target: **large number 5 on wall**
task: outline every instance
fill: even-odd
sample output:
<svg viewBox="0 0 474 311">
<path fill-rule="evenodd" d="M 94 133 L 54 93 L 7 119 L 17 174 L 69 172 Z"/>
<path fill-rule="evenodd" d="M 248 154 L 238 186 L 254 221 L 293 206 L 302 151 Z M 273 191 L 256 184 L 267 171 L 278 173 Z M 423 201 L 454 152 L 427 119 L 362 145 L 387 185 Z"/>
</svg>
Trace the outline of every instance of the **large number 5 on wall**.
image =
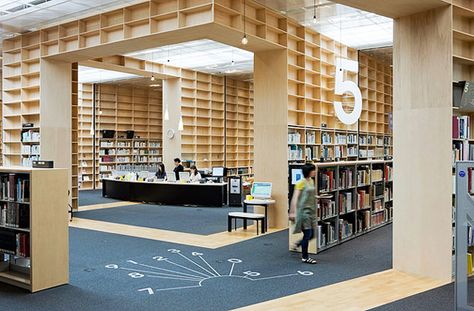
<svg viewBox="0 0 474 311">
<path fill-rule="evenodd" d="M 344 70 L 357 73 L 359 72 L 358 62 L 351 60 L 347 59 L 337 58 L 336 61 L 335 92 L 335 95 L 342 95 L 347 92 L 353 94 L 354 98 L 354 107 L 352 113 L 346 113 L 343 108 L 342 103 L 334 100 L 334 106 L 336 115 L 341 122 L 345 124 L 350 125 L 356 123 L 360 117 L 362 110 L 362 95 L 360 90 L 358 86 L 355 82 L 351 81 L 343 81 L 343 74 Z"/>
</svg>

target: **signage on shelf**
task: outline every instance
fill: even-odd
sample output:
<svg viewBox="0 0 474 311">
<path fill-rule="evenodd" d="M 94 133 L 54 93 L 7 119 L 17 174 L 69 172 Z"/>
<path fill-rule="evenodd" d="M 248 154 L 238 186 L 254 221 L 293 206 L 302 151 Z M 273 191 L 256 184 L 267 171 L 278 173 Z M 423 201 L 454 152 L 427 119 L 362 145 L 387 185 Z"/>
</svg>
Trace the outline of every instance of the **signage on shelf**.
<svg viewBox="0 0 474 311">
<path fill-rule="evenodd" d="M 351 81 L 344 81 L 344 70 L 356 73 L 360 72 L 359 71 L 359 65 L 357 61 L 349 60 L 350 59 L 337 58 L 336 61 L 335 89 L 335 95 L 342 95 L 347 92 L 352 94 L 354 97 L 354 107 L 352 113 L 347 113 L 344 109 L 342 103 L 338 101 L 334 101 L 334 106 L 336 115 L 341 122 L 345 124 L 350 125 L 356 123 L 359 119 L 361 115 L 362 109 L 362 95 L 360 90 L 358 86 L 355 82 Z"/>
</svg>

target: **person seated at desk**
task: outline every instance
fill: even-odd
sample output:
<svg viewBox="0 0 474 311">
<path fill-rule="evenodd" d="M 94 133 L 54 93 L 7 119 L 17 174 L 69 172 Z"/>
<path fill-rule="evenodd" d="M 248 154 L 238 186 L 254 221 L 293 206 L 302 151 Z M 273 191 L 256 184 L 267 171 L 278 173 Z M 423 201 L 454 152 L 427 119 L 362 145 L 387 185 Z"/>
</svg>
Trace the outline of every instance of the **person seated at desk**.
<svg viewBox="0 0 474 311">
<path fill-rule="evenodd" d="M 200 173 L 195 165 L 194 165 L 190 167 L 191 172 L 189 180 L 190 184 L 191 183 L 199 182 L 202 178 Z"/>
<path fill-rule="evenodd" d="M 155 175 L 157 179 L 163 179 L 163 181 L 166 177 L 166 173 L 164 164 L 161 162 L 159 163 L 158 164 L 158 169 Z"/>
<path fill-rule="evenodd" d="M 179 158 L 175 158 L 174 161 L 175 167 L 173 171 L 175 174 L 177 182 L 179 179 L 179 172 L 183 172 L 184 170 L 184 168 L 182 164 L 181 165 L 181 160 Z"/>
</svg>

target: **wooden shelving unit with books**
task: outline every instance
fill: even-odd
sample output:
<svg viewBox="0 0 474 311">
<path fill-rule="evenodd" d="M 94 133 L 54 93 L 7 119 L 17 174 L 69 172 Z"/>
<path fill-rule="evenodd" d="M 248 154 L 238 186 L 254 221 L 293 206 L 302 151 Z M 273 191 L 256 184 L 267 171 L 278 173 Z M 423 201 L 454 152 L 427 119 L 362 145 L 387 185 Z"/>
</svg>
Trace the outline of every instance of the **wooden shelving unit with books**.
<svg viewBox="0 0 474 311">
<path fill-rule="evenodd" d="M 68 174 L 66 169 L 44 169 L 10 168 L 0 167 L 0 282 L 7 283 L 34 292 L 69 283 L 68 244 L 68 217 L 67 213 L 68 195 Z M 45 223 L 55 224 L 53 226 L 45 226 Z"/>
<path fill-rule="evenodd" d="M 149 165 L 153 166 L 162 161 L 162 103 L 161 88 L 129 85 L 125 84 L 80 84 L 79 127 L 79 162 L 81 177 L 81 189 L 87 189 L 100 188 L 100 178 L 106 176 L 119 165 L 131 164 L 136 165 Z M 104 155 L 108 155 L 108 148 L 103 148 L 102 144 L 109 139 L 102 139 L 102 130 L 111 130 L 115 131 L 112 148 L 115 152 L 120 150 L 123 154 L 119 156 L 114 154 L 114 159 L 104 163 Z M 129 152 L 123 152 L 122 147 L 119 141 L 130 141 Z M 134 139 L 126 139 L 126 131 L 134 131 Z M 139 144 L 143 142 L 144 146 L 139 146 L 135 148 L 134 144 Z"/>
<path fill-rule="evenodd" d="M 316 163 L 317 171 L 316 186 L 318 201 L 317 213 L 318 217 L 317 242 L 316 251 L 322 251 L 354 238 L 387 224 L 391 223 L 393 215 L 393 165 L 391 161 L 375 160 L 373 161 L 349 161 L 326 163 Z M 291 236 L 292 240 L 298 237 Z"/>
<path fill-rule="evenodd" d="M 72 67 L 72 83 L 71 106 L 71 164 L 71 176 L 72 180 L 71 187 L 71 206 L 73 210 L 77 210 L 78 206 L 78 193 L 79 185 L 78 187 L 79 177 L 79 162 L 78 160 L 79 156 L 78 143 L 79 139 L 78 122 L 78 103 L 79 93 L 78 70 L 78 64 L 73 62 Z"/>
</svg>

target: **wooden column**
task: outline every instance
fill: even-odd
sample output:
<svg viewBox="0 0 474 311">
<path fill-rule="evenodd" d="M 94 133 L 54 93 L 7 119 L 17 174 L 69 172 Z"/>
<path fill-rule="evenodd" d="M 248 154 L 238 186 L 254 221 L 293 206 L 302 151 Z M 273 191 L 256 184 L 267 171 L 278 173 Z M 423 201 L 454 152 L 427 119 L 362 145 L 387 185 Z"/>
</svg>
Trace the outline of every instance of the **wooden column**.
<svg viewBox="0 0 474 311">
<path fill-rule="evenodd" d="M 287 173 L 288 169 L 287 150 L 287 120 L 288 116 L 287 97 L 287 55 L 286 50 L 271 50 L 273 51 L 257 52 L 254 56 L 254 146 L 254 165 L 255 181 L 273 182 L 272 193 L 277 205 L 269 207 L 269 226 L 279 228 L 288 227 L 288 178 Z"/>
<path fill-rule="evenodd" d="M 393 237 L 393 265 L 396 270 L 447 281 L 451 280 L 451 248 L 452 244 L 451 229 L 452 166 L 451 143 L 452 88 L 452 59 L 451 8 L 447 6 L 433 10 L 396 19 L 394 27 L 394 127 L 393 131 L 394 143 L 394 214 Z"/>
<path fill-rule="evenodd" d="M 174 158 L 178 157 L 181 158 L 181 133 L 178 129 L 178 125 L 181 112 L 181 88 L 180 79 L 176 78 L 177 79 L 169 79 L 163 80 L 163 162 L 167 171 L 172 171 L 174 167 Z M 168 130 L 174 130 L 174 138 L 168 138 Z M 164 116 L 167 106 L 168 108 L 169 116 L 169 120 L 165 120 Z"/>
<path fill-rule="evenodd" d="M 41 70 L 40 91 L 40 156 L 41 160 L 53 160 L 55 168 L 64 168 L 68 169 L 69 188 L 71 191 L 71 168 L 72 160 L 71 155 L 72 151 L 71 140 L 71 108 L 72 80 L 71 63 L 53 61 L 41 59 L 40 66 Z M 69 198 L 71 204 L 71 196 Z"/>
</svg>

